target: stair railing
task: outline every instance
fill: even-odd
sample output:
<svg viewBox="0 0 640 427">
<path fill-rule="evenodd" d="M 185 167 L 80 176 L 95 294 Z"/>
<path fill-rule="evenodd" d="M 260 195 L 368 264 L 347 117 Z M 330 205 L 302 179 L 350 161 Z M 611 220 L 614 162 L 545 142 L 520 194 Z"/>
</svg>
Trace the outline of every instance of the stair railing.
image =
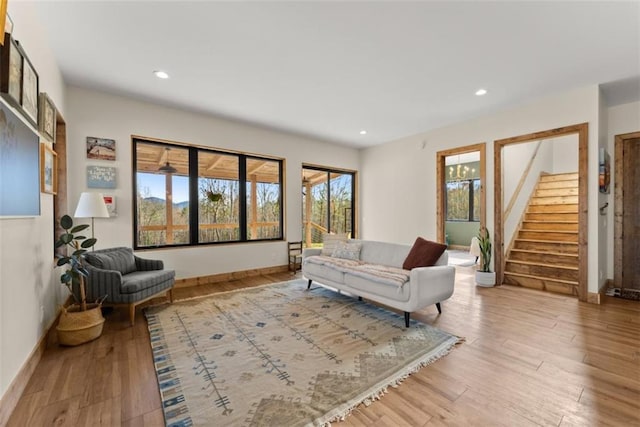
<svg viewBox="0 0 640 427">
<path fill-rule="evenodd" d="M 527 178 L 538 152 L 543 140 L 539 140 L 534 151 L 533 152 L 527 166 L 523 172 L 521 176 L 517 186 L 505 209 L 504 213 L 503 220 L 506 223 L 507 220 L 523 186 Z"/>
</svg>

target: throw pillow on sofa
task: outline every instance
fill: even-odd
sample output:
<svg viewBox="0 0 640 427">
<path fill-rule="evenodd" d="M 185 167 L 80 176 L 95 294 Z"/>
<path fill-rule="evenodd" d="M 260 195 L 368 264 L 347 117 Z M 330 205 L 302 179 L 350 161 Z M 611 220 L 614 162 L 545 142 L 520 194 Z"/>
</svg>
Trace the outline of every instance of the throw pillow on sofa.
<svg viewBox="0 0 640 427">
<path fill-rule="evenodd" d="M 342 233 L 340 234 L 323 234 L 323 246 L 322 250 L 321 255 L 328 256 L 332 256 L 334 250 L 338 242 L 347 242 L 347 233 Z"/>
<path fill-rule="evenodd" d="M 403 269 L 408 270 L 415 268 L 433 266 L 444 252 L 447 246 L 446 245 L 431 241 L 418 237 L 406 258 L 403 264 Z"/>
<path fill-rule="evenodd" d="M 350 243 L 339 241 L 336 245 L 334 250 L 331 255 L 332 257 L 353 260 L 360 260 L 360 253 L 362 245 L 359 243 Z"/>
</svg>

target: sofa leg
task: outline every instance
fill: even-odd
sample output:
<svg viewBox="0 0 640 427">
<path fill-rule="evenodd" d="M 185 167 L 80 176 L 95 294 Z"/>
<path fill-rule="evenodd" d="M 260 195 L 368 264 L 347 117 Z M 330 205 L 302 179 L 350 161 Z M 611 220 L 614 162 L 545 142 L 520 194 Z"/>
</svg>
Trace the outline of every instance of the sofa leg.
<svg viewBox="0 0 640 427">
<path fill-rule="evenodd" d="M 437 305 L 436 306 L 439 314 L 443 313 L 442 312 L 441 306 L 439 302 L 435 304 Z"/>
<path fill-rule="evenodd" d="M 410 312 L 404 312 L 405 326 L 408 328 L 410 324 Z"/>
<path fill-rule="evenodd" d="M 311 286 L 312 282 L 312 279 L 309 279 L 308 281 L 308 285 L 307 290 L 309 290 Z"/>
<path fill-rule="evenodd" d="M 358 298 L 359 301 L 362 301 L 363 299 L 360 295 Z"/>
<path fill-rule="evenodd" d="M 131 303 L 130 305 L 129 303 L 129 309 L 130 325 L 133 326 L 134 326 L 135 320 L 135 304 Z"/>
<path fill-rule="evenodd" d="M 168 294 L 169 302 L 172 304 L 174 302 L 173 295 L 173 289 L 169 289 Z"/>
</svg>

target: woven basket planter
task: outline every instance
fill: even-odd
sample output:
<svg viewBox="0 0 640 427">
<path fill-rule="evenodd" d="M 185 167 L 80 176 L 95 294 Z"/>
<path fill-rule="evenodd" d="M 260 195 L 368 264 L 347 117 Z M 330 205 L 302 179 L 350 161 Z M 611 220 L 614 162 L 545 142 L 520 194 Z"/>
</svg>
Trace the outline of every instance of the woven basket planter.
<svg viewBox="0 0 640 427">
<path fill-rule="evenodd" d="M 101 310 L 101 304 L 87 304 L 87 310 L 81 312 L 79 306 L 73 305 L 67 308 L 63 308 L 57 328 L 58 341 L 61 345 L 74 346 L 82 344 L 93 340 L 97 338 L 101 335 L 105 319 L 103 318 Z"/>
</svg>

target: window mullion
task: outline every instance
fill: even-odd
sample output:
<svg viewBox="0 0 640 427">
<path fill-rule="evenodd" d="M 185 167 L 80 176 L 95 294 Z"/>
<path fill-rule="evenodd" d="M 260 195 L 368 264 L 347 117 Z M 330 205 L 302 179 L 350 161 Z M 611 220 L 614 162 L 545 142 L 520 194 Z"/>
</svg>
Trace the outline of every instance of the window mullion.
<svg viewBox="0 0 640 427">
<path fill-rule="evenodd" d="M 240 232 L 239 239 L 241 241 L 248 241 L 247 230 L 248 223 L 247 222 L 248 215 L 247 214 L 247 194 L 246 187 L 247 183 L 246 178 L 247 170 L 246 163 L 247 157 L 243 155 L 239 155 L 239 208 L 240 206 L 239 219 Z"/>
<path fill-rule="evenodd" d="M 198 150 L 195 148 L 189 148 L 189 216 L 190 244 L 199 244 L 199 204 L 198 171 Z"/>
</svg>

